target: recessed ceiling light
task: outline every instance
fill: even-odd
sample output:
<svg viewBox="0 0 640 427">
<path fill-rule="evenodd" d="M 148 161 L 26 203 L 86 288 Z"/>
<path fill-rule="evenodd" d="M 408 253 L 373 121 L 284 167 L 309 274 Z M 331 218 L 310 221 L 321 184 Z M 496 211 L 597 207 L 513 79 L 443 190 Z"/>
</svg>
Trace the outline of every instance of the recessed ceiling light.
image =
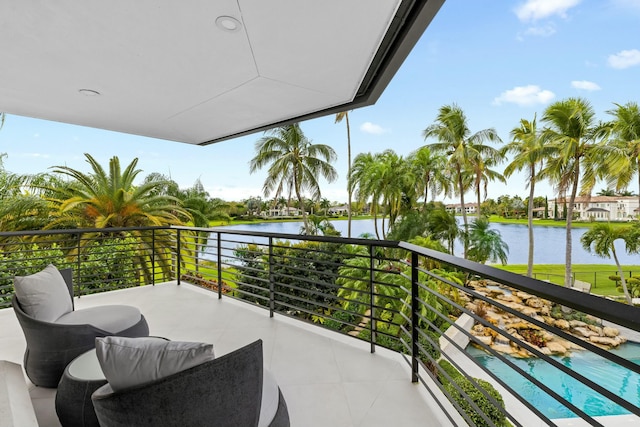
<svg viewBox="0 0 640 427">
<path fill-rule="evenodd" d="M 86 96 L 99 96 L 100 94 L 99 92 L 94 90 L 88 89 L 80 89 L 78 92 Z"/>
<path fill-rule="evenodd" d="M 236 19 L 230 16 L 220 16 L 215 21 L 217 26 L 224 31 L 229 32 L 234 32 L 239 31 L 241 27 L 241 22 Z"/>
</svg>

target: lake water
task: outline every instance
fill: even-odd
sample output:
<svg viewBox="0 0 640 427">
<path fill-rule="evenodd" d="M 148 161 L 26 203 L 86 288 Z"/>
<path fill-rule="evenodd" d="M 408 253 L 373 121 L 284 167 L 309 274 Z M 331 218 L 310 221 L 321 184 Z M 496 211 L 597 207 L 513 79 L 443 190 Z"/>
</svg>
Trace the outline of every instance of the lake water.
<svg viewBox="0 0 640 427">
<path fill-rule="evenodd" d="M 565 260 L 565 227 L 534 226 L 534 264 L 563 264 Z M 508 264 L 526 264 L 528 253 L 528 233 L 526 225 L 492 223 L 491 228 L 499 232 L 509 248 Z M 572 254 L 572 264 L 608 264 L 615 265 L 613 259 L 598 257 L 584 250 L 580 242 L 580 237 L 588 230 L 585 228 L 577 228 L 572 230 L 573 249 Z M 247 224 L 224 227 L 229 229 L 294 234 L 299 234 L 303 222 L 264 222 L 266 223 Z M 352 236 L 357 237 L 365 233 L 375 235 L 374 224 L 372 219 L 352 221 Z M 640 255 L 636 254 L 631 255 L 627 254 L 621 241 L 617 241 L 616 246 L 619 259 L 622 264 L 640 264 Z M 343 236 L 347 236 L 348 220 L 336 220 L 331 222 L 334 226 Z M 455 249 L 455 254 L 461 257 L 461 246 L 458 242 Z M 253 240 L 249 237 L 248 242 Z"/>
</svg>

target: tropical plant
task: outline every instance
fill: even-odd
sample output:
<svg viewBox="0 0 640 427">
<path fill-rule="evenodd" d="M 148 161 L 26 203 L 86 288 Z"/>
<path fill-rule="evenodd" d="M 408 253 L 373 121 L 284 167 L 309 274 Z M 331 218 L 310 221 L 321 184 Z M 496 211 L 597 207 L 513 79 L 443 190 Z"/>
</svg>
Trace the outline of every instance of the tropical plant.
<svg viewBox="0 0 640 427">
<path fill-rule="evenodd" d="M 373 216 L 374 220 L 374 228 L 376 237 L 380 240 L 380 235 L 378 227 L 378 218 L 381 196 L 381 191 L 378 179 L 377 168 L 379 154 L 374 155 L 370 153 L 360 153 L 355 157 L 351 171 L 348 180 L 348 185 L 349 189 L 361 203 L 366 203 L 368 200 L 370 204 L 370 212 Z"/>
<path fill-rule="evenodd" d="M 446 197 L 450 195 L 451 189 L 451 180 L 446 171 L 445 165 L 446 159 L 443 155 L 435 154 L 426 146 L 420 148 L 409 155 L 408 160 L 411 164 L 415 178 L 416 192 L 417 195 L 423 195 L 424 200 L 423 209 L 427 206 L 429 193 L 430 190 L 433 199 L 437 194 L 441 194 Z"/>
<path fill-rule="evenodd" d="M 267 177 L 262 188 L 266 198 L 274 191 L 277 198 L 284 190 L 292 190 L 297 197 L 298 207 L 302 212 L 304 227 L 308 228 L 308 220 L 303 197 L 305 191 L 309 191 L 313 200 L 318 200 L 321 196 L 319 178 L 323 177 L 329 182 L 333 182 L 337 177 L 337 172 L 331 164 L 337 157 L 334 150 L 329 145 L 319 144 L 314 144 L 304 135 L 298 123 L 275 128 L 266 132 L 266 135 L 255 143 L 256 155 L 250 162 L 250 174 L 269 165 Z"/>
<path fill-rule="evenodd" d="M 351 172 L 352 161 L 351 148 L 351 139 L 350 130 L 349 115 L 347 111 L 336 114 L 335 123 L 340 123 L 344 119 L 346 124 L 347 136 L 347 161 L 348 167 L 347 172 L 347 176 L 350 176 Z M 352 214 L 351 208 L 352 202 L 352 191 L 348 184 L 347 188 L 348 196 L 347 210 L 348 216 L 348 233 L 347 237 L 351 238 Z"/>
<path fill-rule="evenodd" d="M 437 208 L 430 212 L 428 219 L 428 228 L 431 235 L 434 238 L 447 243 L 447 249 L 450 254 L 454 254 L 454 245 L 455 241 L 460 235 L 460 229 L 454 214 L 448 212 L 443 208 Z"/>
<path fill-rule="evenodd" d="M 615 149 L 613 158 L 607 162 L 610 168 L 610 181 L 615 183 L 617 191 L 627 187 L 631 180 L 634 174 L 637 175 L 638 195 L 640 202 L 640 108 L 636 102 L 629 102 L 625 105 L 615 104 L 616 108 L 606 112 L 614 116 L 613 122 L 611 123 L 612 137 L 612 145 Z"/>
<path fill-rule="evenodd" d="M 190 215 L 178 204 L 178 200 L 174 197 L 156 193 L 156 189 L 165 184 L 161 181 L 151 181 L 138 186 L 134 185 L 134 180 L 141 171 L 136 168 L 139 159 L 135 159 L 122 171 L 117 155 L 110 159 L 108 174 L 90 154 L 84 154 L 94 173 L 87 174 L 66 166 L 56 166 L 53 171 L 73 179 L 67 185 L 48 189 L 53 195 L 49 200 L 53 207 L 56 217 L 48 224 L 47 229 L 64 228 L 97 228 L 178 225 L 182 225 L 184 220 L 190 219 Z"/>
<path fill-rule="evenodd" d="M 94 173 L 87 174 L 66 166 L 54 166 L 54 172 L 73 179 L 64 185 L 44 189 L 52 196 L 46 198 L 52 208 L 52 217 L 44 229 L 85 228 L 102 228 L 182 225 L 191 218 L 188 212 L 179 205 L 179 200 L 171 196 L 162 194 L 158 191 L 165 183 L 161 180 L 144 183 L 138 186 L 134 185 L 134 180 L 142 170 L 136 169 L 138 158 L 134 159 L 125 169 L 121 170 L 118 156 L 110 158 L 108 174 L 92 156 L 84 154 Z M 147 282 L 151 281 L 151 269 L 147 260 L 154 259 L 168 276 L 171 269 L 170 261 L 167 256 L 174 244 L 169 232 L 157 232 L 154 239 L 151 235 L 140 230 L 134 230 L 129 233 L 138 243 L 137 263 L 145 275 Z M 98 234 L 106 235 L 110 233 L 106 231 Z"/>
<path fill-rule="evenodd" d="M 608 156 L 608 152 L 602 144 L 597 144 L 607 138 L 609 126 L 596 122 L 594 110 L 589 102 L 581 98 L 568 98 L 552 104 L 546 108 L 542 120 L 547 126 L 542 132 L 542 136 L 549 144 L 553 151 L 542 173 L 557 186 L 558 194 L 569 194 L 569 200 L 563 199 L 568 203 L 565 217 L 566 221 L 565 278 L 565 283 L 571 283 L 572 224 L 575 201 L 580 185 L 582 194 L 590 194 L 597 180 L 603 173 L 603 162 Z"/>
<path fill-rule="evenodd" d="M 505 176 L 490 168 L 500 163 L 504 159 L 504 155 L 499 151 L 487 145 L 484 154 L 476 150 L 472 150 L 473 157 L 469 158 L 472 175 L 474 176 L 474 189 L 477 199 L 477 218 L 481 218 L 481 187 L 484 194 L 486 200 L 488 189 L 488 182 L 497 180 L 506 184 Z"/>
<path fill-rule="evenodd" d="M 540 133 L 537 127 L 536 117 L 531 121 L 521 119 L 519 126 L 514 128 L 510 133 L 512 140 L 503 149 L 503 153 L 513 153 L 514 157 L 504 170 L 504 176 L 509 177 L 516 171 L 527 169 L 528 175 L 528 182 L 529 192 L 527 213 L 528 221 L 528 251 L 527 276 L 532 277 L 533 272 L 534 250 L 533 215 L 535 189 L 535 185 L 538 179 L 545 160 L 551 154 L 551 150 L 545 142 Z"/>
<path fill-rule="evenodd" d="M 468 255 L 469 259 L 483 264 L 488 261 L 495 262 L 499 261 L 504 265 L 507 261 L 509 248 L 507 244 L 503 241 L 499 232 L 495 230 L 490 229 L 489 221 L 485 218 L 481 218 L 475 220 L 471 225 L 467 237 L 469 244 Z"/>
<path fill-rule="evenodd" d="M 470 159 L 485 155 L 495 149 L 483 143 L 487 141 L 500 141 L 495 129 L 484 129 L 472 134 L 468 126 L 467 118 L 462 109 L 455 104 L 442 106 L 439 110 L 435 123 L 427 127 L 423 132 L 424 139 L 436 138 L 437 142 L 426 145 L 432 150 L 443 153 L 447 156 L 449 165 L 452 170 L 460 199 L 465 232 L 468 231 L 468 221 L 465 206 L 464 195 L 470 183 L 469 177 L 467 172 L 470 168 Z M 464 257 L 466 258 L 468 245 L 465 240 L 464 245 Z"/>
<path fill-rule="evenodd" d="M 617 240 L 624 240 L 626 251 L 630 253 L 637 253 L 640 248 L 637 233 L 630 227 L 614 227 L 608 223 L 598 223 L 588 230 L 581 238 L 582 245 L 587 251 L 595 253 L 598 257 L 609 258 L 613 257 L 617 269 L 621 284 L 627 303 L 632 304 L 632 299 L 628 289 L 622 268 L 618 259 L 614 242 Z"/>
</svg>

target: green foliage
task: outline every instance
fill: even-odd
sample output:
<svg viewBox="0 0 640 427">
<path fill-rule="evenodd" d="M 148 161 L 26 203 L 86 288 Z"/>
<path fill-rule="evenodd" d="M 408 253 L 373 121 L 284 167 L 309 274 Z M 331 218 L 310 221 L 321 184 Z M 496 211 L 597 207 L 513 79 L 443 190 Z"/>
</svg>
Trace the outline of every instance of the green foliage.
<svg viewBox="0 0 640 427">
<path fill-rule="evenodd" d="M 323 306 L 330 306 L 336 303 L 337 289 L 333 284 L 338 273 L 338 269 L 345 259 L 351 257 L 344 245 L 328 243 L 304 242 L 294 244 L 288 242 L 275 242 L 273 250 L 273 267 L 272 271 L 277 311 L 285 311 L 306 318 Z M 237 285 L 238 297 L 266 306 L 269 295 L 269 257 L 267 252 L 256 245 L 248 245 L 237 248 L 234 253 L 242 261 L 237 268 L 238 274 Z"/>
<path fill-rule="evenodd" d="M 4 308 L 10 306 L 11 295 L 13 295 L 13 280 L 14 276 L 18 275 L 22 276 L 37 273 L 51 263 L 60 269 L 71 266 L 65 260 L 63 251 L 54 243 L 47 248 L 36 244 L 21 245 L 14 250 L 5 250 L 0 253 L 0 294 L 0 308 Z"/>
<path fill-rule="evenodd" d="M 80 273 L 77 282 L 82 283 L 85 290 L 110 290 L 140 285 L 140 280 L 135 259 L 138 257 L 138 241 L 132 236 L 127 237 L 109 237 L 98 240 L 92 240 L 83 250 Z"/>
<path fill-rule="evenodd" d="M 509 425 L 504 414 L 469 380 L 462 375 L 455 367 L 445 360 L 439 362 L 440 367 L 451 376 L 451 378 L 458 386 L 496 426 L 500 427 Z M 490 426 L 465 398 L 445 376 L 440 374 L 438 378 L 447 392 L 456 402 L 477 427 Z M 488 394 L 496 400 L 502 409 L 504 409 L 504 403 L 501 395 L 489 382 L 476 378 L 472 379 Z"/>
</svg>

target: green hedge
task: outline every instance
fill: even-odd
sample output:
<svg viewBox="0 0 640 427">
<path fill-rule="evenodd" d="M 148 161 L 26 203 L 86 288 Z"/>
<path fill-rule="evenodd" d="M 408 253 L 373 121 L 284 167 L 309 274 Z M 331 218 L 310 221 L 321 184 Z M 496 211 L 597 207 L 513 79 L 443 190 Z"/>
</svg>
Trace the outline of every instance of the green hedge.
<svg viewBox="0 0 640 427">
<path fill-rule="evenodd" d="M 468 396 L 487 417 L 498 427 L 506 427 L 510 425 L 506 419 L 505 415 L 469 380 L 462 375 L 452 364 L 445 360 L 440 360 L 439 365 L 451 378 Z M 441 374 L 437 377 L 446 391 L 456 402 L 473 422 L 478 427 L 487 427 L 490 425 L 473 409 L 471 405 L 465 398 L 445 376 Z M 504 403 L 501 395 L 490 383 L 481 379 L 474 378 L 474 381 L 496 400 L 503 409 Z"/>
</svg>

